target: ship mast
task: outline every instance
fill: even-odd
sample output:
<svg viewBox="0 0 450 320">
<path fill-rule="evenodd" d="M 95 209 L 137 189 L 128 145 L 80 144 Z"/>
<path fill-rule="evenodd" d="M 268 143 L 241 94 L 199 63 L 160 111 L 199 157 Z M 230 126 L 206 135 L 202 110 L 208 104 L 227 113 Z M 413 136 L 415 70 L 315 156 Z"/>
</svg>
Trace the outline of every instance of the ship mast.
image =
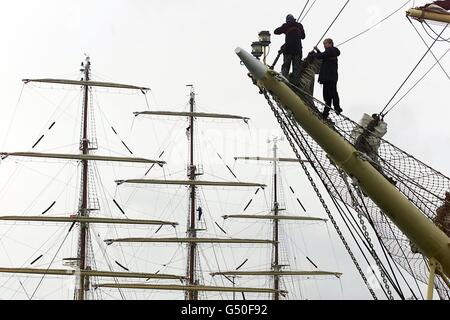
<svg viewBox="0 0 450 320">
<path fill-rule="evenodd" d="M 82 137 L 80 147 L 83 155 L 89 154 L 88 125 L 89 97 L 89 86 L 84 84 L 83 88 L 84 92 L 83 107 Z M 88 212 L 89 195 L 88 190 L 88 160 L 82 160 L 82 169 L 81 180 L 82 189 L 81 196 L 81 205 L 79 209 L 79 216 L 84 217 L 88 217 L 89 213 Z M 87 261 L 86 256 L 88 241 L 88 225 L 82 221 L 80 224 L 79 247 L 79 266 L 80 270 L 86 270 Z M 88 289 L 87 285 L 88 277 L 81 273 L 79 277 L 79 287 L 76 295 L 76 299 L 81 300 L 85 300 L 85 293 Z M 88 82 L 90 79 L 90 60 L 87 56 L 84 65 L 84 81 Z"/>
<path fill-rule="evenodd" d="M 277 179 L 278 164 L 277 157 L 277 153 L 278 147 L 277 145 L 278 139 L 276 136 L 273 140 L 273 159 L 274 157 L 273 166 L 273 213 L 275 217 L 278 217 L 279 213 L 278 188 Z M 274 241 L 272 269 L 274 272 L 278 272 L 282 269 L 279 263 L 279 220 L 274 218 L 273 225 L 273 241 Z M 273 300 L 279 300 L 279 284 L 280 280 L 278 275 L 274 275 L 274 289 L 275 291 L 273 295 Z"/>
<path fill-rule="evenodd" d="M 194 181 L 196 178 L 196 167 L 194 164 L 194 117 L 191 113 L 189 117 L 189 158 L 188 177 L 190 181 Z M 195 214 L 196 210 L 196 187 L 194 183 L 190 187 L 190 208 L 188 228 L 187 233 L 190 238 L 197 238 L 196 225 L 196 218 Z M 189 248 L 187 270 L 187 276 L 189 285 L 197 285 L 195 277 L 196 255 L 197 243 L 193 242 L 189 244 Z M 193 113 L 195 108 L 195 93 L 193 85 L 187 85 L 191 88 L 189 101 L 190 107 L 190 112 Z M 186 291 L 186 298 L 189 300 L 198 300 L 198 291 Z"/>
<path fill-rule="evenodd" d="M 94 190 L 89 188 L 89 161 L 152 164 L 165 165 L 164 161 L 133 157 L 121 157 L 89 154 L 90 150 L 97 149 L 94 137 L 88 134 L 91 129 L 91 135 L 95 133 L 91 128 L 93 124 L 89 124 L 89 110 L 91 87 L 98 87 L 129 90 L 138 90 L 145 94 L 150 88 L 125 84 L 95 81 L 91 81 L 90 57 L 86 57 L 85 61 L 82 65 L 83 76 L 81 80 L 59 79 L 46 78 L 42 79 L 23 79 L 23 83 L 47 83 L 61 85 L 81 86 L 83 92 L 81 132 L 81 139 L 78 154 L 29 152 L 0 152 L 2 159 L 9 157 L 41 158 L 56 159 L 67 161 L 80 161 L 82 166 L 79 205 L 77 215 L 68 216 L 64 214 L 48 216 L 38 215 L 27 216 L 20 215 L 0 216 L 0 221 L 68 223 L 72 226 L 77 223 L 80 227 L 77 255 L 77 270 L 54 269 L 50 266 L 46 269 L 0 267 L 0 273 L 33 274 L 67 276 L 76 276 L 76 288 L 73 297 L 78 300 L 83 300 L 87 298 L 86 294 L 89 290 L 89 277 L 106 277 L 168 279 L 179 279 L 184 280 L 183 276 L 146 273 L 120 272 L 97 270 L 91 269 L 89 258 L 89 224 L 157 225 L 170 225 L 174 227 L 179 223 L 168 221 L 154 220 L 120 219 L 108 217 L 90 217 L 89 212 L 94 209 L 91 205 L 90 195 Z"/>
<path fill-rule="evenodd" d="M 281 269 L 286 266 L 280 265 L 280 252 L 279 229 L 280 221 L 295 221 L 300 222 L 304 221 L 309 222 L 325 222 L 328 220 L 320 218 L 296 215 L 280 215 L 281 210 L 282 212 L 286 208 L 280 208 L 278 176 L 279 167 L 279 163 L 307 163 L 307 160 L 303 160 L 291 158 L 278 158 L 278 144 L 283 138 L 275 137 L 271 140 L 268 140 L 268 143 L 273 142 L 272 153 L 273 151 L 273 157 L 235 157 L 235 160 L 267 161 L 272 162 L 273 166 L 272 179 L 273 177 L 273 199 L 272 208 L 270 214 L 258 215 L 247 214 L 227 215 L 223 216 L 224 219 L 239 219 L 262 220 L 271 220 L 273 231 L 272 246 L 271 271 L 264 270 L 260 271 L 235 271 L 215 272 L 211 273 L 212 276 L 223 276 L 228 277 L 247 276 L 269 276 L 273 278 L 273 290 L 271 293 L 274 300 L 280 300 L 280 294 L 286 293 L 280 289 L 280 278 L 284 276 L 306 277 L 309 276 L 336 276 L 338 279 L 342 274 L 338 272 L 322 271 L 305 271 L 301 270 L 285 271 Z"/>
</svg>

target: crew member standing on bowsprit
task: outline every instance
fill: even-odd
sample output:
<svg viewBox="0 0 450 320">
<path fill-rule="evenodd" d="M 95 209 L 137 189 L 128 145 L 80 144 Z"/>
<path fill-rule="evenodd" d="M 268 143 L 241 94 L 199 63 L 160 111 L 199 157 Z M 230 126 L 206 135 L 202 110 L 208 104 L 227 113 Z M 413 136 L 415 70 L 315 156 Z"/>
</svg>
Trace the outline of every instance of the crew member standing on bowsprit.
<svg viewBox="0 0 450 320">
<path fill-rule="evenodd" d="M 338 56 L 340 56 L 340 50 L 335 47 L 332 39 L 325 39 L 323 43 L 325 50 L 324 52 L 320 52 L 320 50 L 316 47 L 314 47 L 315 52 L 314 55 L 315 57 L 323 61 L 321 67 L 318 81 L 323 85 L 323 96 L 326 106 L 324 110 L 322 115 L 324 119 L 328 118 L 328 117 L 332 104 L 337 114 L 341 114 L 342 110 L 340 106 L 340 102 L 339 95 L 337 91 L 338 73 Z"/>
<path fill-rule="evenodd" d="M 282 48 L 284 58 L 284 62 L 282 66 L 282 72 L 283 76 L 288 77 L 291 64 L 292 64 L 293 78 L 294 82 L 299 80 L 300 75 L 300 71 L 302 59 L 302 42 L 301 40 L 305 39 L 305 34 L 304 29 L 302 24 L 297 22 L 292 14 L 288 14 L 286 18 L 286 22 L 279 28 L 275 29 L 274 34 L 278 35 L 285 34 L 285 43 Z"/>
</svg>

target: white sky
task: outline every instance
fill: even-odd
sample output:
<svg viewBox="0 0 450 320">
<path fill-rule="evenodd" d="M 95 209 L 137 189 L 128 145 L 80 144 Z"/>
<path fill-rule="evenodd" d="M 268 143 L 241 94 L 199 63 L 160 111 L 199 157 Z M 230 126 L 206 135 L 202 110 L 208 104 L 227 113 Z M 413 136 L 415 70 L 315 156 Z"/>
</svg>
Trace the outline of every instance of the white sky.
<svg viewBox="0 0 450 320">
<path fill-rule="evenodd" d="M 264 155 L 268 152 L 265 141 L 278 127 L 267 105 L 250 81 L 234 52 L 236 46 L 248 49 L 260 30 L 272 31 L 281 24 L 288 13 L 298 16 L 305 1 L 199 1 L 120 0 L 72 1 L 50 0 L 32 1 L 16 0 L 3 3 L 0 13 L 0 27 L 2 75 L 0 79 L 1 96 L 0 147 L 14 150 L 18 141 L 23 149 L 37 138 L 52 112 L 44 109 L 41 116 L 39 104 L 24 118 L 18 119 L 14 109 L 22 87 L 21 78 L 70 76 L 76 80 L 79 65 L 86 53 L 90 55 L 94 73 L 118 82 L 144 85 L 152 89 L 149 99 L 151 109 L 179 109 L 186 104 L 188 92 L 186 84 L 195 84 L 199 108 L 207 111 L 247 115 L 251 118 L 252 137 L 244 147 L 235 145 L 242 140 L 233 133 L 246 134 L 246 129 L 229 129 L 219 139 L 221 144 L 232 144 L 224 156 L 231 160 L 236 149 L 249 155 Z M 426 49 L 406 18 L 402 10 L 389 20 L 368 33 L 341 47 L 339 91 L 344 114 L 358 121 L 364 111 L 370 114 L 381 110 L 422 55 Z M 385 138 L 446 175 L 450 172 L 448 148 L 450 137 L 448 122 L 450 114 L 447 90 L 449 82 L 443 71 L 436 67 L 425 79 L 387 118 L 388 132 Z M 400 6 L 404 0 L 380 0 L 376 1 L 351 1 L 348 7 L 327 35 L 339 43 L 363 30 Z M 303 22 L 305 28 L 304 55 L 316 44 L 345 1 L 324 1 L 319 0 Z M 429 55 L 405 87 L 409 88 L 435 61 Z M 359 282 L 356 289 L 351 287 L 345 298 L 368 298 L 367 291 Z M 130 112 L 122 131 L 128 136 L 132 119 L 131 111 L 143 110 L 144 104 L 125 106 Z M 272 36 L 273 42 L 268 60 L 272 62 L 285 36 Z M 439 43 L 433 49 L 438 57 L 448 48 L 448 43 Z M 442 65 L 449 70 L 450 57 L 442 59 Z M 147 138 L 163 144 L 162 135 Z M 288 145 L 282 145 L 283 154 L 290 156 Z M 123 116 L 111 110 L 111 118 L 118 119 Z M 142 151 L 142 142 L 135 142 L 135 147 Z M 321 99 L 320 87 L 316 86 L 316 96 Z M 32 103 L 28 103 L 26 108 L 34 108 Z M 155 156 L 156 150 L 146 155 Z M 423 34 L 423 29 L 415 23 Z"/>
</svg>

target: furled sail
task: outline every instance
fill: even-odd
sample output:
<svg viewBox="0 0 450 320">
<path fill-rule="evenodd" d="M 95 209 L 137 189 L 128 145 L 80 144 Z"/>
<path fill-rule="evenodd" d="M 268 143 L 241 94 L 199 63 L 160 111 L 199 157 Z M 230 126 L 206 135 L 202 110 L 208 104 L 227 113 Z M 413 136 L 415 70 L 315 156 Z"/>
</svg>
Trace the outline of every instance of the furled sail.
<svg viewBox="0 0 450 320">
<path fill-rule="evenodd" d="M 150 88 L 124 84 L 106 82 L 94 81 L 77 80 L 59 79 L 53 79 L 47 78 L 45 79 L 24 79 L 22 80 L 25 84 L 34 82 L 37 83 L 46 83 L 66 85 L 88 86 L 93 87 L 104 87 L 109 88 L 124 89 L 139 90 L 145 92 L 151 89 Z"/>
<path fill-rule="evenodd" d="M 409 9 L 407 12 L 407 16 L 411 17 L 417 20 L 423 22 L 421 21 L 427 20 L 435 22 L 450 23 L 450 0 L 446 0 L 444 1 L 435 1 L 432 3 L 420 7 Z"/>
</svg>

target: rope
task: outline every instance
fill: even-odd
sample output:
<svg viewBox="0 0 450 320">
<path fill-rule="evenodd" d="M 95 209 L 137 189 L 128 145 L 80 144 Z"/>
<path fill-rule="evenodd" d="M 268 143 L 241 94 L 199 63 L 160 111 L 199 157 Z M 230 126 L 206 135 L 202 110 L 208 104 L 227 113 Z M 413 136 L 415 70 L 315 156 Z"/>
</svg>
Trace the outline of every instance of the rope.
<svg viewBox="0 0 450 320">
<path fill-rule="evenodd" d="M 300 21 L 301 22 L 304 20 L 312 8 L 315 4 L 317 0 L 314 0 L 314 1 L 306 12 L 304 16 Z"/>
<path fill-rule="evenodd" d="M 341 46 L 354 39 L 368 32 L 382 23 L 391 17 L 399 11 L 411 1 L 409 0 L 403 4 L 403 5 L 387 16 L 373 25 L 361 32 L 353 36 L 348 39 L 337 45 L 335 46 L 337 47 Z"/>
<path fill-rule="evenodd" d="M 50 263 L 46 270 L 47 272 L 51 267 L 59 252 L 67 239 L 67 238 L 72 230 L 72 228 L 73 224 L 72 224 L 69 229 L 60 245 L 57 250 Z M 43 274 L 38 284 L 32 294 L 29 300 L 32 300 L 35 295 L 37 291 L 40 287 L 46 275 L 47 274 Z"/>
<path fill-rule="evenodd" d="M 441 40 L 437 40 L 440 41 L 449 42 L 450 38 L 448 38 L 446 39 L 440 36 L 438 36 L 438 35 L 430 25 L 425 21 L 424 20 L 425 25 Z M 427 34 L 431 37 L 430 38 L 434 39 L 434 37 L 429 34 L 429 33 L 423 25 L 422 25 Z"/>
<path fill-rule="evenodd" d="M 435 54 L 430 49 L 430 52 L 433 56 L 445 74 L 450 81 L 450 78 L 448 74 L 441 64 L 439 60 L 437 58 Z M 410 19 L 408 19 L 410 23 L 425 45 L 428 47 L 428 45 L 424 38 L 422 36 L 417 29 Z"/>
<path fill-rule="evenodd" d="M 418 67 L 434 45 L 437 41 L 438 38 L 436 38 L 429 48 L 427 50 L 413 69 L 409 74 L 395 93 L 385 106 L 380 113 L 381 117 L 383 118 L 393 109 L 391 108 L 388 112 L 384 113 L 384 112 L 390 104 L 412 75 Z M 446 29 L 448 25 L 448 23 L 444 28 L 439 35 L 440 36 Z"/>
<path fill-rule="evenodd" d="M 398 101 L 386 112 L 389 112 L 403 100 L 418 84 L 431 72 L 438 63 L 437 61 L 436 63 L 417 81 Z M 450 47 L 439 59 L 439 63 L 450 50 Z"/>
<path fill-rule="evenodd" d="M 327 33 L 329 31 L 336 21 L 348 4 L 350 0 L 347 0 L 343 7 L 341 9 L 338 14 L 334 19 L 330 25 L 319 40 L 315 47 L 317 47 L 320 43 Z"/>
<path fill-rule="evenodd" d="M 13 115 L 8 125 L 8 130 L 7 128 L 6 134 L 2 143 L 2 148 L 3 150 L 6 143 L 9 136 L 9 134 L 11 130 L 12 124 L 16 116 L 17 110 L 21 100 L 25 86 L 25 82 L 22 86 L 17 102 L 15 106 Z"/>
<path fill-rule="evenodd" d="M 302 10 L 299 16 L 296 21 L 298 22 L 303 14 L 306 8 L 310 1 L 311 0 L 308 0 Z"/>
</svg>

